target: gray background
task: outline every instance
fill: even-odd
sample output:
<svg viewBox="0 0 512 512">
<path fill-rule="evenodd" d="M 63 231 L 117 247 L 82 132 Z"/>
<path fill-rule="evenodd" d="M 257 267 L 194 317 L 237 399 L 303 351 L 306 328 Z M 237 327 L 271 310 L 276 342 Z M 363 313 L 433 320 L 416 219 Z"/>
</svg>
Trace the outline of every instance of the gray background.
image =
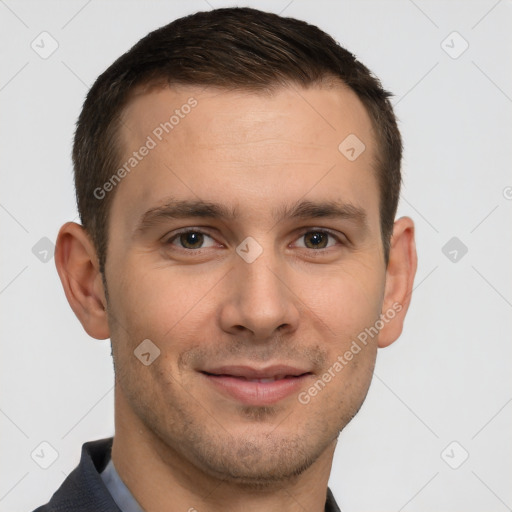
<svg viewBox="0 0 512 512">
<path fill-rule="evenodd" d="M 273 2 L 254 1 L 242 3 L 316 23 L 354 53 L 380 77 L 385 87 L 392 91 L 405 145 L 403 196 L 398 214 L 411 216 L 416 221 L 419 264 L 412 304 L 401 340 L 379 352 L 374 380 L 360 413 L 341 435 L 329 484 L 344 511 L 504 511 L 512 508 L 512 411 L 510 322 L 512 303 L 511 273 L 512 146 L 512 4 L 505 1 L 316 1 L 286 0 Z M 149 31 L 189 13 L 235 3 L 209 1 L 171 2 L 68 1 L 64 2 L 1 0 L 0 133 L 1 174 L 0 211 L 2 242 L 0 269 L 1 356 L 0 447 L 1 452 L 0 511 L 27 511 L 45 502 L 79 461 L 81 443 L 113 434 L 113 374 L 109 342 L 93 340 L 84 332 L 65 299 L 51 253 L 60 224 L 76 218 L 70 154 L 74 125 L 88 87 L 111 62 Z M 44 60 L 39 53 L 51 50 L 54 39 L 59 44 L 55 52 Z"/>
</svg>

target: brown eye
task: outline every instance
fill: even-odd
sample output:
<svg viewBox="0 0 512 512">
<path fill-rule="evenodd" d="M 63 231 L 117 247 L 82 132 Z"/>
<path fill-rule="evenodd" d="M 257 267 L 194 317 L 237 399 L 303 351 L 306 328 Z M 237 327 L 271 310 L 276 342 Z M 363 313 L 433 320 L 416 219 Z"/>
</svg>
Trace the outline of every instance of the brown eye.
<svg viewBox="0 0 512 512">
<path fill-rule="evenodd" d="M 304 239 L 306 240 L 306 246 L 309 248 L 320 249 L 326 247 L 328 240 L 329 234 L 324 232 L 309 232 L 304 235 Z"/>
<path fill-rule="evenodd" d="M 299 245 L 299 247 L 310 249 L 319 250 L 326 249 L 336 244 L 329 244 L 329 237 L 335 241 L 341 242 L 339 238 L 333 234 L 327 231 L 323 230 L 311 230 L 304 233 L 300 236 L 299 240 L 304 240 L 304 245 Z"/>
<path fill-rule="evenodd" d="M 179 248 L 187 250 L 193 250 L 202 249 L 215 246 L 214 245 L 212 237 L 198 230 L 188 230 L 176 234 L 167 240 L 166 244 L 176 246 Z M 210 245 L 204 246 L 206 239 L 211 239 Z"/>
<path fill-rule="evenodd" d="M 195 249 L 199 248 L 202 244 L 205 236 L 201 233 L 195 232 L 186 232 L 188 233 L 183 233 L 179 235 L 179 240 L 183 247 L 190 249 Z"/>
</svg>

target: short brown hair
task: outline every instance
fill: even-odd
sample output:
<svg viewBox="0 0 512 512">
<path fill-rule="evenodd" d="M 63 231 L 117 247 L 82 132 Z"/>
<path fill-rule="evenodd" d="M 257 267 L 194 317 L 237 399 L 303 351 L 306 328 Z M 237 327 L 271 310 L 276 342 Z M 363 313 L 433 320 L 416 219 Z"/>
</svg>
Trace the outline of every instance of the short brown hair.
<svg viewBox="0 0 512 512">
<path fill-rule="evenodd" d="M 384 90 L 379 80 L 347 50 L 343 48 L 330 36 L 315 26 L 299 20 L 245 7 L 216 9 L 183 17 L 148 34 L 100 75 L 88 93 L 78 120 L 73 149 L 76 196 L 81 222 L 93 241 L 99 259 L 100 271 L 104 274 L 107 249 L 109 209 L 115 190 L 99 200 L 93 192 L 111 178 L 122 158 L 119 141 L 120 119 L 132 91 L 138 86 L 164 80 L 169 84 L 214 86 L 229 89 L 264 91 L 291 84 L 307 87 L 329 79 L 340 80 L 357 94 L 367 110 L 377 137 L 377 155 L 376 170 L 380 193 L 380 222 L 386 265 L 388 261 L 390 241 L 400 193 L 402 144 L 394 113 L 389 98 L 391 94 Z"/>
</svg>

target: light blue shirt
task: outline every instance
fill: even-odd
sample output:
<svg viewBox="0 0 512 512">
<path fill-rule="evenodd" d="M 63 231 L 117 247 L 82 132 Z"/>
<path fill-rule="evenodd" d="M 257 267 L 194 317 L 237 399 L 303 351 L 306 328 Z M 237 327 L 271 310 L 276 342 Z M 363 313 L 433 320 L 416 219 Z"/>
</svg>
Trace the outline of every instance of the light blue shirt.
<svg viewBox="0 0 512 512">
<path fill-rule="evenodd" d="M 122 512 L 144 512 L 127 487 L 121 479 L 115 467 L 111 458 L 107 465 L 100 475 L 104 483 L 115 502 Z"/>
</svg>

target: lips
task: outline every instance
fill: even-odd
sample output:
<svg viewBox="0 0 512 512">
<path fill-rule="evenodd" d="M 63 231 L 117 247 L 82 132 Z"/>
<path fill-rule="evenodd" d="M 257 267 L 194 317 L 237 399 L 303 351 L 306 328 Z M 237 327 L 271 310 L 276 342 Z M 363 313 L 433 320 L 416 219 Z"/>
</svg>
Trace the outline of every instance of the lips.
<svg viewBox="0 0 512 512">
<path fill-rule="evenodd" d="M 240 365 L 238 366 L 224 366 L 203 370 L 203 372 L 211 375 L 237 377 L 251 381 L 259 381 L 264 380 L 269 381 L 280 380 L 284 378 L 297 377 L 310 372 L 306 369 L 302 369 L 286 365 L 275 365 L 265 368 L 258 369 L 253 367 Z"/>
<path fill-rule="evenodd" d="M 248 366 L 226 366 L 210 368 L 200 371 L 215 390 L 230 398 L 249 405 L 267 405 L 278 402 L 293 393 L 298 391 L 313 374 L 307 369 L 285 365 L 275 365 L 265 368 L 256 368 Z"/>
</svg>

